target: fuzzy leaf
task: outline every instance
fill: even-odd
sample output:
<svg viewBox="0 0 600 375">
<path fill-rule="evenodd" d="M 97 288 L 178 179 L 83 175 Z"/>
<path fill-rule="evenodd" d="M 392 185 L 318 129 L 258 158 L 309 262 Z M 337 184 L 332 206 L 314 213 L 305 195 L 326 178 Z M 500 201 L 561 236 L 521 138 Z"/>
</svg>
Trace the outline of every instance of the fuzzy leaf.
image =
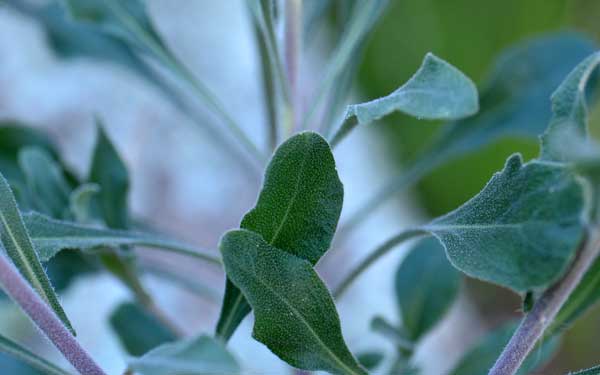
<svg viewBox="0 0 600 375">
<path fill-rule="evenodd" d="M 517 326 L 514 322 L 510 322 L 493 331 L 484 337 L 472 348 L 467 353 L 450 373 L 454 375 L 477 375 L 486 374 L 493 365 L 510 339 Z M 523 375 L 531 373 L 541 367 L 550 360 L 559 348 L 560 343 L 557 337 L 552 339 L 546 340 L 532 351 L 515 375 Z"/>
<path fill-rule="evenodd" d="M 560 166 L 533 161 L 523 165 L 520 155 L 513 155 L 507 161 L 503 170 L 495 174 L 481 192 L 456 210 L 433 221 L 422 229 L 428 230 L 441 241 L 452 264 L 467 275 L 500 285 L 521 292 L 543 289 L 561 276 L 571 261 L 584 232 L 581 217 L 584 204 L 582 189 L 568 170 Z"/>
<path fill-rule="evenodd" d="M 19 361 L 23 362 L 45 374 L 52 375 L 69 375 L 69 373 L 46 360 L 15 342 L 4 336 L 0 335 L 0 351 L 18 359 Z M 10 371 L 0 358 L 0 366 L 4 371 L 8 371 L 8 373 L 18 373 Z M 22 374 L 21 370 L 19 370 L 18 374 Z M 36 375 L 39 372 L 35 371 Z"/>
<path fill-rule="evenodd" d="M 207 336 L 201 336 L 197 338 L 170 343 L 165 344 L 149 352 L 143 356 L 129 361 L 129 369 L 142 375 L 169 375 L 176 374 L 197 375 L 220 374 L 236 374 L 240 372 L 239 367 L 234 358 L 226 349 L 223 344 Z"/>
<path fill-rule="evenodd" d="M 0 173 L 0 203 L 1 239 L 2 243 L 6 249 L 7 254 L 22 274 L 29 282 L 34 290 L 43 298 L 56 313 L 63 323 L 74 333 L 73 328 L 59 302 L 59 301 L 34 249 L 31 239 L 18 208 L 14 197 L 8 183 Z"/>
<path fill-rule="evenodd" d="M 160 345 L 170 342 L 176 341 L 177 337 L 166 327 L 153 316 L 149 314 L 137 304 L 129 303 L 120 304 L 111 314 L 109 319 L 112 329 L 114 330 L 127 353 L 134 356 L 140 356 Z"/>
<path fill-rule="evenodd" d="M 451 120 L 470 116 L 477 112 L 479 107 L 477 90 L 473 82 L 460 71 L 445 61 L 428 52 L 420 68 L 408 82 L 389 95 L 369 102 L 349 106 L 343 123 L 331 143 L 335 144 L 355 127 L 362 124 L 366 125 L 396 111 L 402 112 L 418 118 Z"/>
<path fill-rule="evenodd" d="M 443 248 L 435 238 L 427 238 L 422 240 L 415 246 L 401 263 L 396 273 L 395 282 L 396 297 L 402 317 L 403 328 L 408 334 L 409 339 L 416 342 L 442 319 L 454 301 L 458 293 L 460 282 L 460 275 L 448 261 Z"/>
<path fill-rule="evenodd" d="M 338 177 L 334 159 L 328 144 L 322 137 L 315 133 L 305 132 L 292 137 L 278 148 L 267 169 L 262 189 L 254 208 L 246 214 L 239 227 L 258 233 L 270 244 L 310 262 L 314 265 L 329 248 L 336 228 L 343 204 L 343 186 Z M 242 294 L 228 281 L 226 288 L 224 302 L 216 333 L 226 340 L 231 336 L 243 318 L 250 310 Z"/>
<path fill-rule="evenodd" d="M 321 370 L 339 374 L 366 374 L 347 348 L 342 336 L 339 318 L 333 301 L 326 287 L 313 269 L 311 263 L 279 249 L 269 244 L 258 234 L 245 230 L 235 230 L 225 234 L 221 241 L 220 246 L 227 275 L 236 286 L 241 289 L 253 309 L 255 317 L 253 337 L 264 344 L 284 361 L 297 368 L 313 371 Z"/>
<path fill-rule="evenodd" d="M 51 155 L 42 149 L 35 147 L 25 147 L 18 153 L 19 163 L 22 170 L 36 210 L 49 215 L 53 217 L 62 218 L 68 213 L 68 207 L 69 196 L 71 188 L 65 177 L 60 165 L 52 159 Z"/>
<path fill-rule="evenodd" d="M 176 252 L 201 258 L 214 263 L 218 261 L 211 257 L 198 252 L 191 246 L 158 235 L 132 231 L 106 229 L 65 221 L 56 220 L 40 214 L 31 212 L 23 215 L 24 223 L 31 235 L 31 239 L 40 259 L 45 262 L 49 260 L 63 249 L 71 249 L 90 250 L 100 247 L 143 246 L 166 249 Z"/>
<path fill-rule="evenodd" d="M 547 130 L 541 138 L 541 158 L 545 160 L 560 161 L 567 161 L 576 150 L 571 149 L 574 140 L 582 140 L 588 137 L 588 113 L 586 97 L 588 82 L 597 80 L 593 73 L 600 64 L 600 52 L 596 52 L 587 58 L 574 69 L 552 95 L 552 109 L 553 115 Z"/>
<path fill-rule="evenodd" d="M 571 372 L 567 375 L 600 375 L 600 365 L 590 368 L 586 369 L 575 372 L 573 373 Z"/>
</svg>

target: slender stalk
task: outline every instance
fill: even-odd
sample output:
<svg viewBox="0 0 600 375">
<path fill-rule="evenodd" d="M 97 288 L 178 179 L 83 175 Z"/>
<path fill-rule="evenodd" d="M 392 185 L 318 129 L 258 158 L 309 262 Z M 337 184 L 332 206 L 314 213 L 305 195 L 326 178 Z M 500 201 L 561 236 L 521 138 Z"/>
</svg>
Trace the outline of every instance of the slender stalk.
<svg viewBox="0 0 600 375">
<path fill-rule="evenodd" d="M 70 375 L 72 374 L 30 351 L 19 344 L 6 337 L 0 335 L 0 351 L 17 358 L 22 361 L 39 370 L 48 375 Z"/>
<path fill-rule="evenodd" d="M 579 283 L 589 268 L 600 253 L 600 231 L 597 227 L 589 231 L 588 237 L 583 243 L 571 267 L 564 277 L 553 286 L 542 294 L 532 309 L 524 318 L 495 364 L 490 371 L 488 375 L 510 375 L 515 374 L 543 334 L 546 329 L 551 325 L 554 319 L 569 296 Z"/>
<path fill-rule="evenodd" d="M 394 236 L 378 247 L 368 256 L 360 262 L 358 266 L 352 270 L 333 292 L 333 297 L 336 299 L 340 297 L 356 279 L 376 261 L 380 258 L 385 255 L 395 247 L 400 244 L 408 240 L 428 234 L 429 232 L 419 228 L 408 229 Z"/>
<path fill-rule="evenodd" d="M 286 117 L 288 121 L 286 128 L 286 132 L 288 136 L 292 134 L 294 129 L 299 121 L 300 107 L 299 109 L 300 99 L 298 83 L 302 35 L 302 0 L 286 0 L 285 7 L 285 64 L 287 77 L 291 96 L 289 102 L 291 106 L 287 111 Z"/>
<path fill-rule="evenodd" d="M 4 290 L 15 302 L 44 334 L 57 348 L 72 365 L 83 375 L 106 375 L 104 371 L 99 367 L 85 350 L 80 345 L 75 338 L 63 324 L 55 314 L 36 292 L 31 288 L 29 284 L 12 264 L 4 255 L 0 255 L 0 284 Z"/>
</svg>

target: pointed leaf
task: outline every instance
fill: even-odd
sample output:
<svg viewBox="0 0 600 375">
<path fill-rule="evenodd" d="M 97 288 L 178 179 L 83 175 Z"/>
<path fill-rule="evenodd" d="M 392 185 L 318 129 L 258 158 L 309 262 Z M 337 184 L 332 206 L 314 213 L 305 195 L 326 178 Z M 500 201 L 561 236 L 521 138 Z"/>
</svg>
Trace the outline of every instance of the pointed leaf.
<svg viewBox="0 0 600 375">
<path fill-rule="evenodd" d="M 472 348 L 467 353 L 450 373 L 454 375 L 477 375 L 486 374 L 493 365 L 510 339 L 517 326 L 515 322 L 510 322 L 493 331 L 484 337 Z M 560 347 L 558 337 L 553 339 L 545 340 L 535 349 L 530 354 L 515 375 L 523 375 L 532 373 L 537 369 L 541 368 L 550 360 Z"/>
<path fill-rule="evenodd" d="M 25 225 L 31 234 L 31 238 L 39 257 L 43 261 L 48 261 L 60 251 L 64 249 L 70 249 L 91 250 L 99 247 L 144 246 L 165 249 L 182 254 L 199 258 L 217 264 L 221 263 L 213 257 L 199 252 L 191 246 L 158 235 L 134 231 L 114 230 L 94 227 L 87 225 L 53 219 L 37 213 L 26 213 L 23 217 Z"/>
<path fill-rule="evenodd" d="M 60 304 L 58 299 L 34 249 L 32 242 L 8 183 L 0 173 L 0 203 L 1 241 L 5 248 L 8 255 L 22 274 L 29 282 L 33 288 L 52 308 L 64 324 L 74 333 L 74 331 L 66 315 Z"/>
<path fill-rule="evenodd" d="M 234 358 L 221 343 L 207 336 L 201 336 L 194 339 L 165 344 L 149 352 L 140 358 L 129 360 L 129 369 L 133 372 L 143 375 L 169 375 L 176 374 L 197 375 L 220 374 L 237 374 L 241 371 Z"/>
<path fill-rule="evenodd" d="M 600 52 L 596 52 L 587 58 L 576 67 L 567 77 L 552 96 L 552 109 L 553 115 L 547 130 L 541 138 L 541 158 L 545 160 L 562 161 L 569 159 L 574 152 L 571 148 L 574 140 L 584 140 L 588 134 L 588 112 L 586 100 L 587 89 L 589 80 L 596 82 L 598 78 L 592 75 L 600 63 Z"/>
<path fill-rule="evenodd" d="M 305 132 L 294 136 L 280 146 L 274 155 L 267 169 L 262 189 L 255 206 L 243 219 L 240 227 L 258 233 L 270 244 L 315 264 L 329 248 L 339 219 L 343 202 L 343 187 L 338 176 L 334 159 L 328 144 L 321 136 L 315 133 Z M 242 295 L 231 283 L 227 283 L 224 302 L 216 333 L 226 340 L 231 336 L 243 318 L 250 311 Z"/>
<path fill-rule="evenodd" d="M 157 347 L 168 342 L 176 341 L 177 337 L 172 332 L 153 316 L 149 314 L 139 305 L 132 303 L 122 303 L 110 314 L 110 324 L 128 354 L 135 356 L 140 356 Z"/>
<path fill-rule="evenodd" d="M 57 218 L 63 218 L 68 211 L 68 201 L 71 188 L 65 177 L 60 165 L 52 159 L 51 155 L 42 149 L 35 147 L 26 147 L 21 149 L 18 156 L 19 160 L 19 164 L 22 170 L 36 210 Z"/>
<path fill-rule="evenodd" d="M 449 262 L 440 243 L 434 238 L 427 238 L 422 240 L 415 246 L 401 263 L 396 273 L 395 286 L 397 300 L 402 318 L 403 329 L 408 333 L 408 338 L 412 341 L 417 341 L 437 324 L 445 315 L 453 303 L 458 293 L 460 282 L 460 275 Z"/>
<path fill-rule="evenodd" d="M 507 161 L 503 170 L 495 174 L 481 192 L 456 210 L 433 221 L 422 229 L 431 231 L 442 243 L 452 264 L 467 275 L 504 286 L 519 292 L 543 289 L 561 276 L 574 256 L 576 248 L 584 233 L 581 217 L 584 205 L 582 189 L 570 171 L 560 166 L 533 161 L 523 165 L 520 155 L 513 155 Z"/>
<path fill-rule="evenodd" d="M 329 292 L 312 267 L 311 263 L 279 249 L 269 244 L 258 234 L 245 230 L 235 230 L 225 234 L 221 241 L 220 246 L 227 275 L 236 286 L 241 289 L 253 309 L 255 316 L 253 337 L 267 346 L 270 350 L 292 366 L 306 370 L 321 370 L 339 374 L 366 374 L 346 346 L 342 336 L 339 318 L 333 301 Z"/>
<path fill-rule="evenodd" d="M 367 370 L 372 371 L 376 369 L 381 363 L 384 359 L 383 353 L 375 351 L 365 351 L 356 355 L 357 359 L 361 365 Z"/>
<path fill-rule="evenodd" d="M 4 336 L 0 335 L 0 351 L 18 359 L 19 360 L 39 370 L 45 374 L 52 375 L 69 375 L 69 373 L 39 356 L 15 342 Z M 11 372 L 6 367 L 2 360 L 0 360 L 0 366 L 4 371 L 8 371 L 12 374 L 17 372 Z"/>
</svg>

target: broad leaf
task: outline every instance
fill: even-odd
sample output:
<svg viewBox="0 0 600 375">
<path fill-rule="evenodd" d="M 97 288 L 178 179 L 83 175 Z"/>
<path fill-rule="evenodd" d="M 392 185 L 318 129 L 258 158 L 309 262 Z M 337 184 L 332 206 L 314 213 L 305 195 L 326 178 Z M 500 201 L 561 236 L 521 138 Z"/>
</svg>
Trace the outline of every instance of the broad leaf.
<svg viewBox="0 0 600 375">
<path fill-rule="evenodd" d="M 47 152 L 39 148 L 27 147 L 18 152 L 19 164 L 23 172 L 33 203 L 35 210 L 49 215 L 53 217 L 62 218 L 68 213 L 69 197 L 71 188 L 65 177 L 61 167 Z"/>
<path fill-rule="evenodd" d="M 408 82 L 389 95 L 369 102 L 349 106 L 344 121 L 331 143 L 336 144 L 340 140 L 357 125 L 368 124 L 396 111 L 402 112 L 418 118 L 451 120 L 466 117 L 476 113 L 479 107 L 477 90 L 473 82 L 461 72 L 450 64 L 430 53 L 424 59 L 420 68 Z"/>
<path fill-rule="evenodd" d="M 588 113 L 586 97 L 588 82 L 592 80 L 596 83 L 593 74 L 595 70 L 600 64 L 600 51 L 593 54 L 583 61 L 571 72 L 552 96 L 552 109 L 553 115 L 547 130 L 541 138 L 541 158 L 545 160 L 560 161 L 568 160 L 576 150 L 572 150 L 573 140 L 582 140 L 587 137 L 588 129 Z"/>
<path fill-rule="evenodd" d="M 366 374 L 347 348 L 342 336 L 339 318 L 333 301 L 326 287 L 314 270 L 311 263 L 279 249 L 269 244 L 258 234 L 245 230 L 235 230 L 225 234 L 221 241 L 220 246 L 227 275 L 236 286 L 241 289 L 253 309 L 255 317 L 253 337 L 267 346 L 270 350 L 292 366 L 306 370 L 321 370 L 339 374 Z"/>
<path fill-rule="evenodd" d="M 0 216 L 1 228 L 0 230 L 2 243 L 6 249 L 7 254 L 24 277 L 28 280 L 32 287 L 49 305 L 53 309 L 64 324 L 74 333 L 74 331 L 66 315 L 60 304 L 58 299 L 34 249 L 31 239 L 18 208 L 14 197 L 8 183 L 0 173 Z"/>
<path fill-rule="evenodd" d="M 278 148 L 267 169 L 262 189 L 254 208 L 246 214 L 239 227 L 258 233 L 270 244 L 308 261 L 314 265 L 329 248 L 337 225 L 343 202 L 343 187 L 338 176 L 334 159 L 328 144 L 322 137 L 315 133 L 305 132 L 292 137 Z M 243 318 L 250 311 L 242 294 L 228 281 L 226 288 L 224 303 L 217 328 L 217 334 L 226 340 L 231 336 Z"/>
<path fill-rule="evenodd" d="M 129 189 L 129 177 L 127 169 L 115 148 L 106 134 L 102 126 L 98 126 L 98 134 L 93 156 L 92 163 L 90 171 L 89 182 L 96 184 L 101 188 L 96 200 L 102 218 L 109 228 L 126 229 L 129 225 L 127 196 Z"/>
<path fill-rule="evenodd" d="M 5 353 L 34 368 L 40 370 L 40 373 L 51 375 L 69 375 L 68 372 L 60 368 L 8 338 L 4 336 L 0 335 L 0 352 Z M 1 358 L 0 361 L 0 366 L 5 373 L 17 373 L 17 369 L 11 370 L 9 365 L 5 364 Z M 26 369 L 19 369 L 17 374 L 32 373 L 38 374 L 38 372 L 33 370 L 30 372 Z"/>
<path fill-rule="evenodd" d="M 583 235 L 582 212 L 584 206 L 582 189 L 569 170 L 560 166 L 533 161 L 523 165 L 520 155 L 513 155 L 507 161 L 503 170 L 495 174 L 481 192 L 456 210 L 433 221 L 423 228 L 434 234 L 442 243 L 452 264 L 467 275 L 504 286 L 519 292 L 543 289 L 561 276 L 574 256 L 576 248 Z"/>
<path fill-rule="evenodd" d="M 402 318 L 403 329 L 408 333 L 408 338 L 412 341 L 417 341 L 440 321 L 453 303 L 458 293 L 460 282 L 460 275 L 448 261 L 443 248 L 435 238 L 427 238 L 420 241 L 410 252 L 402 262 L 396 273 L 395 280 L 395 287 L 397 300 Z"/>
<path fill-rule="evenodd" d="M 23 215 L 23 219 L 39 257 L 43 261 L 48 261 L 63 249 L 71 249 L 90 250 L 101 247 L 138 246 L 142 246 L 166 249 L 175 252 L 199 258 L 214 263 L 220 263 L 211 256 L 199 252 L 191 246 L 158 235 L 134 231 L 104 229 L 87 225 L 57 220 L 35 213 L 28 213 Z"/>
<path fill-rule="evenodd" d="M 450 373 L 454 375 L 477 375 L 486 374 L 493 365 L 510 339 L 516 327 L 515 322 L 510 322 L 493 331 L 484 337 L 472 348 L 467 353 Z M 543 367 L 553 356 L 560 347 L 558 338 L 554 338 L 549 340 L 545 340 L 537 347 L 532 351 L 516 374 L 523 375 L 531 373 L 537 369 Z"/>
<path fill-rule="evenodd" d="M 134 356 L 140 356 L 161 345 L 170 342 L 176 341 L 177 337 L 172 332 L 153 316 L 146 312 L 143 308 L 136 304 L 130 303 L 123 303 L 116 308 L 110 315 L 110 324 L 127 353 Z"/>
<path fill-rule="evenodd" d="M 140 358 L 129 360 L 129 369 L 133 372 L 143 375 L 169 375 L 176 374 L 197 375 L 220 374 L 238 374 L 240 370 L 235 358 L 227 351 L 223 344 L 207 336 L 201 336 L 194 339 L 165 344 L 149 352 Z"/>
</svg>

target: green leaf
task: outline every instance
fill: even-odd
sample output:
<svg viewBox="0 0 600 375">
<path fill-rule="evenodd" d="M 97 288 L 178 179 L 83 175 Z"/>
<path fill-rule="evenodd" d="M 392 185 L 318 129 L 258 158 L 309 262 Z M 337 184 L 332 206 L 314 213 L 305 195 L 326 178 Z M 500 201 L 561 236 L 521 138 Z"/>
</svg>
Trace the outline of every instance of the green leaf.
<svg viewBox="0 0 600 375">
<path fill-rule="evenodd" d="M 339 318 L 333 301 L 326 287 L 314 270 L 311 263 L 279 249 L 269 244 L 258 234 L 245 230 L 235 230 L 225 234 L 221 241 L 220 246 L 227 275 L 236 286 L 241 289 L 253 309 L 255 317 L 253 337 L 267 346 L 270 350 L 292 366 L 309 371 L 321 370 L 339 374 L 366 374 L 346 346 L 342 336 Z"/>
<path fill-rule="evenodd" d="M 366 125 L 394 112 L 399 111 L 418 118 L 451 120 L 466 117 L 476 113 L 479 107 L 477 90 L 473 82 L 460 71 L 445 61 L 428 52 L 425 57 L 420 68 L 409 81 L 389 95 L 369 102 L 349 106 L 342 125 L 332 140 L 332 145 L 336 144 L 355 127 L 359 125 Z"/>
<path fill-rule="evenodd" d="M 367 370 L 372 371 L 376 369 L 381 363 L 384 359 L 384 355 L 380 352 L 374 351 L 366 351 L 360 353 L 356 356 L 359 363 Z"/>
<path fill-rule="evenodd" d="M 486 374 L 493 365 L 510 339 L 517 326 L 515 322 L 510 322 L 493 331 L 484 337 L 471 349 L 467 353 L 450 373 L 454 375 L 477 375 Z M 553 356 L 560 347 L 558 337 L 552 339 L 543 341 L 542 344 L 532 351 L 515 375 L 523 375 L 531 373 L 537 369 L 543 367 Z"/>
<path fill-rule="evenodd" d="M 65 177 L 61 167 L 45 150 L 35 147 L 26 147 L 21 149 L 18 155 L 19 164 L 23 172 L 30 194 L 32 198 L 35 210 L 49 215 L 53 217 L 63 218 L 68 213 L 69 197 L 71 189 Z"/>
<path fill-rule="evenodd" d="M 258 233 L 270 244 L 310 262 L 314 265 L 329 248 L 339 219 L 343 203 L 343 186 L 339 179 L 332 153 L 326 141 L 316 133 L 306 132 L 296 135 L 285 142 L 276 151 L 266 171 L 263 187 L 254 208 L 246 214 L 239 227 Z M 231 336 L 243 318 L 250 311 L 244 297 L 229 281 L 226 286 L 225 298 L 217 328 L 217 335 L 226 340 Z"/>
<path fill-rule="evenodd" d="M 166 327 L 152 315 L 146 312 L 142 307 L 137 304 L 131 303 L 122 303 L 112 312 L 109 319 L 111 327 L 117 335 L 122 345 L 129 355 L 140 356 L 160 345 L 170 342 L 176 341 L 177 337 Z"/>
<path fill-rule="evenodd" d="M 207 336 L 200 336 L 194 339 L 165 344 L 149 352 L 140 358 L 129 360 L 129 369 L 142 375 L 168 375 L 177 374 L 196 375 L 219 374 L 238 374 L 240 370 L 235 358 L 227 351 L 223 344 Z"/>
<path fill-rule="evenodd" d="M 408 353 L 411 353 L 415 348 L 415 343 L 411 341 L 406 331 L 401 327 L 396 327 L 381 316 L 377 316 L 372 319 L 370 326 L 373 331 L 380 334 L 390 340 L 398 349 Z"/>
<path fill-rule="evenodd" d="M 600 51 L 588 57 L 575 68 L 552 95 L 552 109 L 553 115 L 547 130 L 541 138 L 541 158 L 545 160 L 558 161 L 568 160 L 577 150 L 572 149 L 573 141 L 587 139 L 588 131 L 588 113 L 586 97 L 588 82 L 597 80 L 593 73 L 600 64 Z"/>
<path fill-rule="evenodd" d="M 600 375 L 600 364 L 599 366 L 595 366 L 591 368 L 586 369 L 575 372 L 574 373 L 570 372 L 569 373 L 568 375 Z"/>
<path fill-rule="evenodd" d="M 75 334 L 70 322 L 60 304 L 58 299 L 34 249 L 32 242 L 11 190 L 5 178 L 0 174 L 0 201 L 1 241 L 5 248 L 8 255 L 24 277 L 28 280 L 32 287 L 49 305 L 53 309 L 64 324 L 68 328 Z"/>
<path fill-rule="evenodd" d="M 220 264 L 219 260 L 209 255 L 198 252 L 191 246 L 158 235 L 134 231 L 114 230 L 94 227 L 87 225 L 53 219 L 37 213 L 32 212 L 23 215 L 24 223 L 31 235 L 31 239 L 39 257 L 43 261 L 48 261 L 60 251 L 64 249 L 71 249 L 90 250 L 101 247 L 138 246 L 142 246 L 165 249 L 181 254 L 198 258 L 216 264 Z"/>
<path fill-rule="evenodd" d="M 129 188 L 129 175 L 126 167 L 115 148 L 106 134 L 102 126 L 99 125 L 97 139 L 93 154 L 92 164 L 90 171 L 89 182 L 97 184 L 101 188 L 96 200 L 104 221 L 109 228 L 124 229 L 129 227 L 128 206 L 127 199 Z"/>
<path fill-rule="evenodd" d="M 581 217 L 584 205 L 582 188 L 567 169 L 557 165 L 534 161 L 523 165 L 520 155 L 513 155 L 507 161 L 503 170 L 495 174 L 480 193 L 453 212 L 434 220 L 423 228 L 436 236 L 442 243 L 452 264 L 467 275 L 522 292 L 543 289 L 560 277 L 568 266 L 584 233 Z"/>
<path fill-rule="evenodd" d="M 422 240 L 415 246 L 401 263 L 396 273 L 395 280 L 395 287 L 397 300 L 402 318 L 403 328 L 408 334 L 408 338 L 412 341 L 417 341 L 437 324 L 445 315 L 457 296 L 460 284 L 460 274 L 451 265 L 445 255 L 443 246 L 434 238 L 427 238 Z"/>
<path fill-rule="evenodd" d="M 69 375 L 68 372 L 60 368 L 8 338 L 0 334 L 0 351 L 18 359 L 19 360 L 39 370 L 45 374 L 52 375 Z M 0 367 L 2 367 L 3 371 L 9 371 L 6 373 L 17 373 L 17 372 L 9 370 L 2 360 L 0 360 Z M 23 374 L 20 370 L 18 373 Z"/>
<path fill-rule="evenodd" d="M 99 214 L 94 211 L 93 201 L 95 197 L 100 191 L 100 186 L 94 183 L 86 183 L 81 185 L 72 191 L 69 197 L 69 210 L 76 221 L 82 223 L 88 223 L 96 221 Z"/>
</svg>

